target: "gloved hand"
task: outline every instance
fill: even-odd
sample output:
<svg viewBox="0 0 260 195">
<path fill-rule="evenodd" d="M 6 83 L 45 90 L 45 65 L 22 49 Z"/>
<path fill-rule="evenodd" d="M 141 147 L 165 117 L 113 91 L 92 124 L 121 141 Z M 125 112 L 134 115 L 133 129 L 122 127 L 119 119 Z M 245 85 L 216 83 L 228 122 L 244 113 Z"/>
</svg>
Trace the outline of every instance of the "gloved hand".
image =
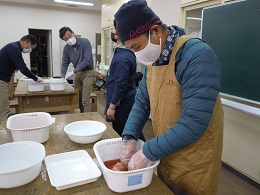
<svg viewBox="0 0 260 195">
<path fill-rule="evenodd" d="M 42 81 L 43 83 L 43 79 L 40 77 L 38 77 L 37 82 L 41 83 Z"/>
<path fill-rule="evenodd" d="M 128 140 L 124 143 L 123 144 L 122 151 L 120 157 L 120 162 L 126 167 L 128 166 L 128 162 L 129 162 L 133 154 L 136 153 L 137 149 L 137 142 L 138 141 L 130 139 L 132 140 Z"/>
<path fill-rule="evenodd" d="M 113 167 L 113 170 L 116 171 L 127 171 L 127 166 L 125 166 L 120 162 L 116 163 Z"/>
<path fill-rule="evenodd" d="M 128 171 L 135 170 L 148 167 L 154 165 L 154 162 L 150 161 L 144 154 L 142 149 L 141 149 L 132 156 L 131 159 L 128 164 Z"/>
<path fill-rule="evenodd" d="M 70 77 L 75 73 L 72 71 L 71 72 L 67 72 L 64 78 L 64 75 L 62 78 L 68 79 Z"/>
</svg>

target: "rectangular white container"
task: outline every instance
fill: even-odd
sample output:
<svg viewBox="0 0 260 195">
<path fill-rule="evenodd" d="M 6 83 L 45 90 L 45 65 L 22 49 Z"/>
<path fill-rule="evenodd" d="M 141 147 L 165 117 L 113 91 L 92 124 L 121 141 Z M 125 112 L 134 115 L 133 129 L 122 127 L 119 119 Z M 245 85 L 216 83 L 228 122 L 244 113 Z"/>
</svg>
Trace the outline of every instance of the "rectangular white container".
<svg viewBox="0 0 260 195">
<path fill-rule="evenodd" d="M 99 176 L 100 178 L 101 173 L 97 166 L 88 153 L 84 150 L 78 150 L 69 152 L 52 155 L 50 155 L 45 158 L 45 162 L 48 173 L 50 180 L 52 186 L 56 187 L 57 190 L 61 190 L 81 185 L 96 181 Z"/>
<path fill-rule="evenodd" d="M 27 82 L 27 90 L 30 92 L 37 92 L 44 91 L 44 82 L 39 83 L 31 79 L 26 80 Z"/>
<path fill-rule="evenodd" d="M 45 142 L 49 139 L 49 135 L 50 127 L 54 120 L 49 113 L 41 112 L 31 112 L 33 113 L 28 113 L 18 114 L 11 116 L 7 119 L 7 123 L 6 127 L 11 130 L 11 133 L 14 141 L 35 141 L 41 143 Z"/>
<path fill-rule="evenodd" d="M 63 78 L 51 78 L 49 81 L 50 86 L 50 90 L 53 91 L 60 91 L 65 90 L 66 82 L 67 81 Z"/>
<path fill-rule="evenodd" d="M 122 138 L 116 138 L 110 139 L 102 140 L 96 143 L 93 148 L 96 156 L 101 168 L 103 175 L 108 186 L 112 191 L 121 193 L 122 192 L 126 192 L 135 190 L 147 187 L 151 183 L 154 169 L 159 163 L 161 161 L 156 161 L 154 165 L 149 167 L 137 170 L 131 171 L 114 171 L 106 167 L 103 162 L 105 161 L 119 159 L 122 147 Z M 139 150 L 142 146 L 143 141 L 138 140 L 138 148 Z"/>
</svg>

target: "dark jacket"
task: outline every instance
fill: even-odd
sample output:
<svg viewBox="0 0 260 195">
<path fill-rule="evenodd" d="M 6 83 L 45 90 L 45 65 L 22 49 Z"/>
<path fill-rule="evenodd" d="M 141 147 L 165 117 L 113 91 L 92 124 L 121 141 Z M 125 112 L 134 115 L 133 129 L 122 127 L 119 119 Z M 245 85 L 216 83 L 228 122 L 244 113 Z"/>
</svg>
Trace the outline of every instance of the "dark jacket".
<svg viewBox="0 0 260 195">
<path fill-rule="evenodd" d="M 8 82 L 10 82 L 10 79 L 15 70 L 20 70 L 22 74 L 23 74 L 28 77 L 31 78 L 36 81 L 38 78 L 29 70 L 24 62 L 22 55 L 22 48 L 19 41 L 17 42 L 13 42 L 6 45 L 0 50 L 0 80 Z"/>
<path fill-rule="evenodd" d="M 106 98 L 105 115 L 110 103 L 117 104 L 116 109 L 115 117 L 115 121 L 113 121 L 121 124 L 125 124 L 131 109 L 134 103 L 135 96 L 136 92 L 135 80 L 136 74 L 136 59 L 134 53 L 130 50 L 126 49 L 121 46 L 115 49 L 114 55 L 107 74 L 106 81 L 106 87 L 107 91 Z M 111 122 L 110 121 L 107 117 L 107 121 Z"/>
</svg>

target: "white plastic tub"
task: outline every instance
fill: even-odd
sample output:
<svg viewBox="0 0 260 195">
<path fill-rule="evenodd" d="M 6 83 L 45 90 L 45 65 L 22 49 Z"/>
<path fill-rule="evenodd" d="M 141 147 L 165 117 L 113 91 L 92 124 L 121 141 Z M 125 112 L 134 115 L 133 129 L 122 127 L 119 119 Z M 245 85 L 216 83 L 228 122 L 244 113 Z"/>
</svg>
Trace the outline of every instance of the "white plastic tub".
<svg viewBox="0 0 260 195">
<path fill-rule="evenodd" d="M 86 120 L 82 121 L 79 121 L 73 122 L 69 124 L 64 127 L 64 130 L 68 135 L 71 140 L 77 143 L 84 144 L 91 143 L 95 142 L 101 138 L 106 129 L 106 125 L 105 124 L 98 121 Z"/>
<path fill-rule="evenodd" d="M 39 175 L 41 168 L 42 162 L 45 156 L 45 149 L 43 145 L 39 143 L 35 142 L 27 141 L 23 141 L 19 142 L 13 142 L 5 144 L 0 145 L 0 188 L 11 188 L 16 187 L 27 184 L 35 179 Z"/>
<path fill-rule="evenodd" d="M 41 143 L 45 142 L 49 139 L 49 135 L 50 127 L 54 120 L 49 113 L 41 112 L 31 112 L 33 113 L 29 113 L 17 114 L 12 116 L 7 119 L 7 128 L 11 130 L 11 133 L 14 141 L 35 141 Z"/>
<path fill-rule="evenodd" d="M 45 158 L 45 162 L 48 173 L 50 180 L 52 186 L 56 187 L 57 190 L 61 190 L 77 186 L 96 181 L 99 176 L 100 178 L 101 173 L 97 166 L 87 152 L 83 150 L 78 150 L 76 151 L 62 153 L 48 156 Z"/>
<path fill-rule="evenodd" d="M 30 92 L 37 92 L 44 91 L 44 82 L 42 82 L 40 83 L 35 81 L 31 79 L 26 80 L 27 82 L 27 90 Z"/>
<path fill-rule="evenodd" d="M 66 82 L 67 81 L 63 78 L 51 78 L 50 80 L 49 78 L 50 90 L 53 91 L 60 91 L 65 90 Z"/>
<path fill-rule="evenodd" d="M 110 160 L 119 159 L 122 147 L 122 138 L 117 138 L 111 139 L 102 140 L 96 143 L 93 148 L 96 156 L 101 168 L 103 175 L 108 186 L 112 191 L 117 192 L 126 192 L 135 190 L 147 187 L 151 183 L 154 169 L 159 163 L 161 161 L 156 161 L 153 166 L 137 170 L 131 171 L 114 171 L 109 169 L 105 166 L 103 162 Z M 142 145 L 143 141 L 138 140 L 138 148 L 140 149 Z"/>
</svg>

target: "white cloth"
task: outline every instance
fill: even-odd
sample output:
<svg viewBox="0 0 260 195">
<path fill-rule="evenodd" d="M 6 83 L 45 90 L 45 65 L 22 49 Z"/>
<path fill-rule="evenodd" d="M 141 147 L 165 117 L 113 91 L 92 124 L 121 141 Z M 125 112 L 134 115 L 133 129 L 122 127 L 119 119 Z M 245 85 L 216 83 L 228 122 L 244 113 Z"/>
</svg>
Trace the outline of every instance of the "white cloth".
<svg viewBox="0 0 260 195">
<path fill-rule="evenodd" d="M 72 76 L 74 73 L 72 70 L 71 72 L 69 72 L 65 75 L 65 79 L 66 79 Z"/>
</svg>

